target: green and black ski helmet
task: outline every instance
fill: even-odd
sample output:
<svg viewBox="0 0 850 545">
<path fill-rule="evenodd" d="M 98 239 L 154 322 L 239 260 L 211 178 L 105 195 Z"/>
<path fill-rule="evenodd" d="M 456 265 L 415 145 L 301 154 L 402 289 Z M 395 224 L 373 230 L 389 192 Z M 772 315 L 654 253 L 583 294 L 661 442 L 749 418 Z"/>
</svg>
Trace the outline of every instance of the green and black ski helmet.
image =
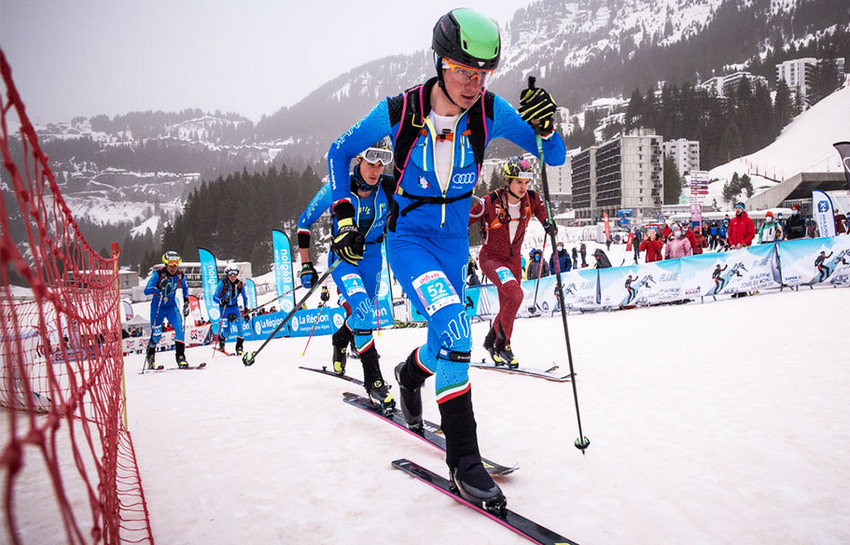
<svg viewBox="0 0 850 545">
<path fill-rule="evenodd" d="M 492 70 L 498 67 L 501 51 L 499 30 L 497 24 L 491 19 L 473 10 L 466 8 L 457 8 L 440 17 L 433 30 L 433 36 L 432 47 L 436 55 L 441 58 L 447 58 L 463 65 L 478 69 Z"/>
</svg>

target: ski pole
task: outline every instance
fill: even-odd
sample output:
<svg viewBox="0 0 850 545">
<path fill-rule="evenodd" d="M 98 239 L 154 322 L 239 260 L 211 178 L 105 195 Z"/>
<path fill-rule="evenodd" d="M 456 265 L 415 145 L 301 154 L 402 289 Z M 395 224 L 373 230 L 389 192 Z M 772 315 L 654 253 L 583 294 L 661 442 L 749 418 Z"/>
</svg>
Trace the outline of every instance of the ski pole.
<svg viewBox="0 0 850 545">
<path fill-rule="evenodd" d="M 578 426 L 579 436 L 574 442 L 574 446 L 584 454 L 590 443 L 589 439 L 583 435 L 581 423 L 575 373 L 573 364 L 564 297 L 560 269 L 556 273 L 557 290 L 565 337 L 572 386 L 574 397 Z M 539 121 L 531 121 L 534 127 L 544 194 L 544 201 L 548 217 L 552 218 L 549 190 Z M 528 91 L 535 90 L 535 79 L 532 75 L 528 77 Z M 554 248 L 556 244 L 554 231 L 549 234 Z"/>
<path fill-rule="evenodd" d="M 242 358 L 244 366 L 254 365 L 256 357 L 280 330 L 292 317 L 304 303 L 327 278 L 341 261 L 337 259 L 308 291 L 295 306 L 278 325 L 275 329 L 265 340 L 257 350 L 252 352 L 245 352 Z"/>
<path fill-rule="evenodd" d="M 538 276 L 536 281 L 535 292 L 532 306 L 528 307 L 528 311 L 534 315 L 538 311 L 536 301 L 539 287 L 540 279 L 542 275 L 542 267 L 544 263 L 545 257 L 545 250 L 547 239 L 544 232 L 544 237 L 542 251 L 541 263 L 538 269 Z M 547 214 L 549 212 L 547 207 Z"/>
<path fill-rule="evenodd" d="M 316 327 L 320 320 L 323 311 L 326 305 L 322 304 L 316 319 L 312 327 L 307 341 L 303 350 L 301 354 L 302 358 L 304 356 L 309 345 L 313 335 Z"/>
</svg>

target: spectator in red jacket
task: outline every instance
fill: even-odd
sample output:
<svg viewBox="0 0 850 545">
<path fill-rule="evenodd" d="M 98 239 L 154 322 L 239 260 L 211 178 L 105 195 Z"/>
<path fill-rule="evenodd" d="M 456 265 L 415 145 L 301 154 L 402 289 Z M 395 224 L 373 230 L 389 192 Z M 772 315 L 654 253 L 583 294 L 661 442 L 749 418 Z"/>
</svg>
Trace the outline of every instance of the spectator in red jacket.
<svg viewBox="0 0 850 545">
<path fill-rule="evenodd" d="M 496 190 L 474 205 L 470 212 L 470 224 L 479 222 L 485 240 L 479 255 L 479 262 L 482 273 L 497 287 L 499 299 L 499 311 L 485 339 L 484 345 L 496 365 L 507 365 L 515 369 L 519 364 L 512 351 L 510 341 L 515 318 L 524 296 L 520 283 L 522 278 L 521 261 L 521 248 L 525 233 L 532 216 L 536 216 L 543 225 L 548 235 L 556 231 L 555 224 L 548 219 L 545 206 L 536 192 L 527 189 L 533 175 L 533 167 L 528 161 L 515 156 L 509 158 L 502 167 L 505 183 L 505 187 Z"/>
<path fill-rule="evenodd" d="M 662 251 L 664 246 L 664 242 L 657 238 L 657 233 L 655 229 L 648 229 L 645 237 L 641 242 L 639 248 L 641 252 L 645 252 L 645 262 L 648 263 L 662 260 Z"/>
<path fill-rule="evenodd" d="M 728 231 L 728 242 L 731 249 L 738 249 L 750 246 L 755 235 L 755 230 L 753 220 L 747 215 L 744 204 L 740 202 L 735 205 L 735 217 L 731 219 Z"/>
<path fill-rule="evenodd" d="M 695 240 L 694 244 L 692 245 L 693 253 L 694 255 L 698 255 L 703 253 L 703 249 L 708 247 L 707 241 L 705 237 L 702 233 L 700 227 L 696 227 L 693 231 Z"/>
</svg>

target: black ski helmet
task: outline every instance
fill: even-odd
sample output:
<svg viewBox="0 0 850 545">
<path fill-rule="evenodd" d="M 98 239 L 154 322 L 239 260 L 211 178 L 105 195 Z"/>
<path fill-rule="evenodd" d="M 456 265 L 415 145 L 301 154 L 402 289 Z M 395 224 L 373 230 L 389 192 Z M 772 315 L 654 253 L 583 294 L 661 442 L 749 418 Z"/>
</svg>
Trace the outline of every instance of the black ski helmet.
<svg viewBox="0 0 850 545">
<path fill-rule="evenodd" d="M 501 52 L 499 30 L 497 24 L 491 19 L 473 10 L 466 8 L 457 8 L 440 17 L 433 30 L 432 48 L 439 59 L 446 58 L 475 69 L 492 70 L 498 66 Z M 439 63 L 437 67 L 439 73 L 441 68 Z"/>
</svg>

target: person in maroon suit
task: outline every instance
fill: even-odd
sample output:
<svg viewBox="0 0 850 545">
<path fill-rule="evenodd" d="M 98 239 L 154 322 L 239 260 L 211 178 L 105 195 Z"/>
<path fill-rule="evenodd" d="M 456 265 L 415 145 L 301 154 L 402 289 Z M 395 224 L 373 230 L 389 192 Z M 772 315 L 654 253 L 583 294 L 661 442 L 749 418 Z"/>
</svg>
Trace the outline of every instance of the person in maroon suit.
<svg viewBox="0 0 850 545">
<path fill-rule="evenodd" d="M 515 369 L 519 364 L 512 351 L 510 341 L 515 318 L 524 296 L 520 283 L 522 279 L 521 258 L 521 246 L 531 217 L 536 216 L 548 234 L 556 232 L 556 226 L 547 216 L 546 207 L 536 192 L 529 190 L 528 186 L 533 176 L 533 168 L 530 162 L 515 156 L 509 158 L 502 167 L 506 186 L 487 195 L 473 206 L 470 212 L 470 224 L 479 223 L 485 241 L 479 255 L 479 263 L 483 274 L 497 287 L 499 299 L 499 311 L 485 339 L 484 345 L 496 365 L 506 365 Z"/>
</svg>

